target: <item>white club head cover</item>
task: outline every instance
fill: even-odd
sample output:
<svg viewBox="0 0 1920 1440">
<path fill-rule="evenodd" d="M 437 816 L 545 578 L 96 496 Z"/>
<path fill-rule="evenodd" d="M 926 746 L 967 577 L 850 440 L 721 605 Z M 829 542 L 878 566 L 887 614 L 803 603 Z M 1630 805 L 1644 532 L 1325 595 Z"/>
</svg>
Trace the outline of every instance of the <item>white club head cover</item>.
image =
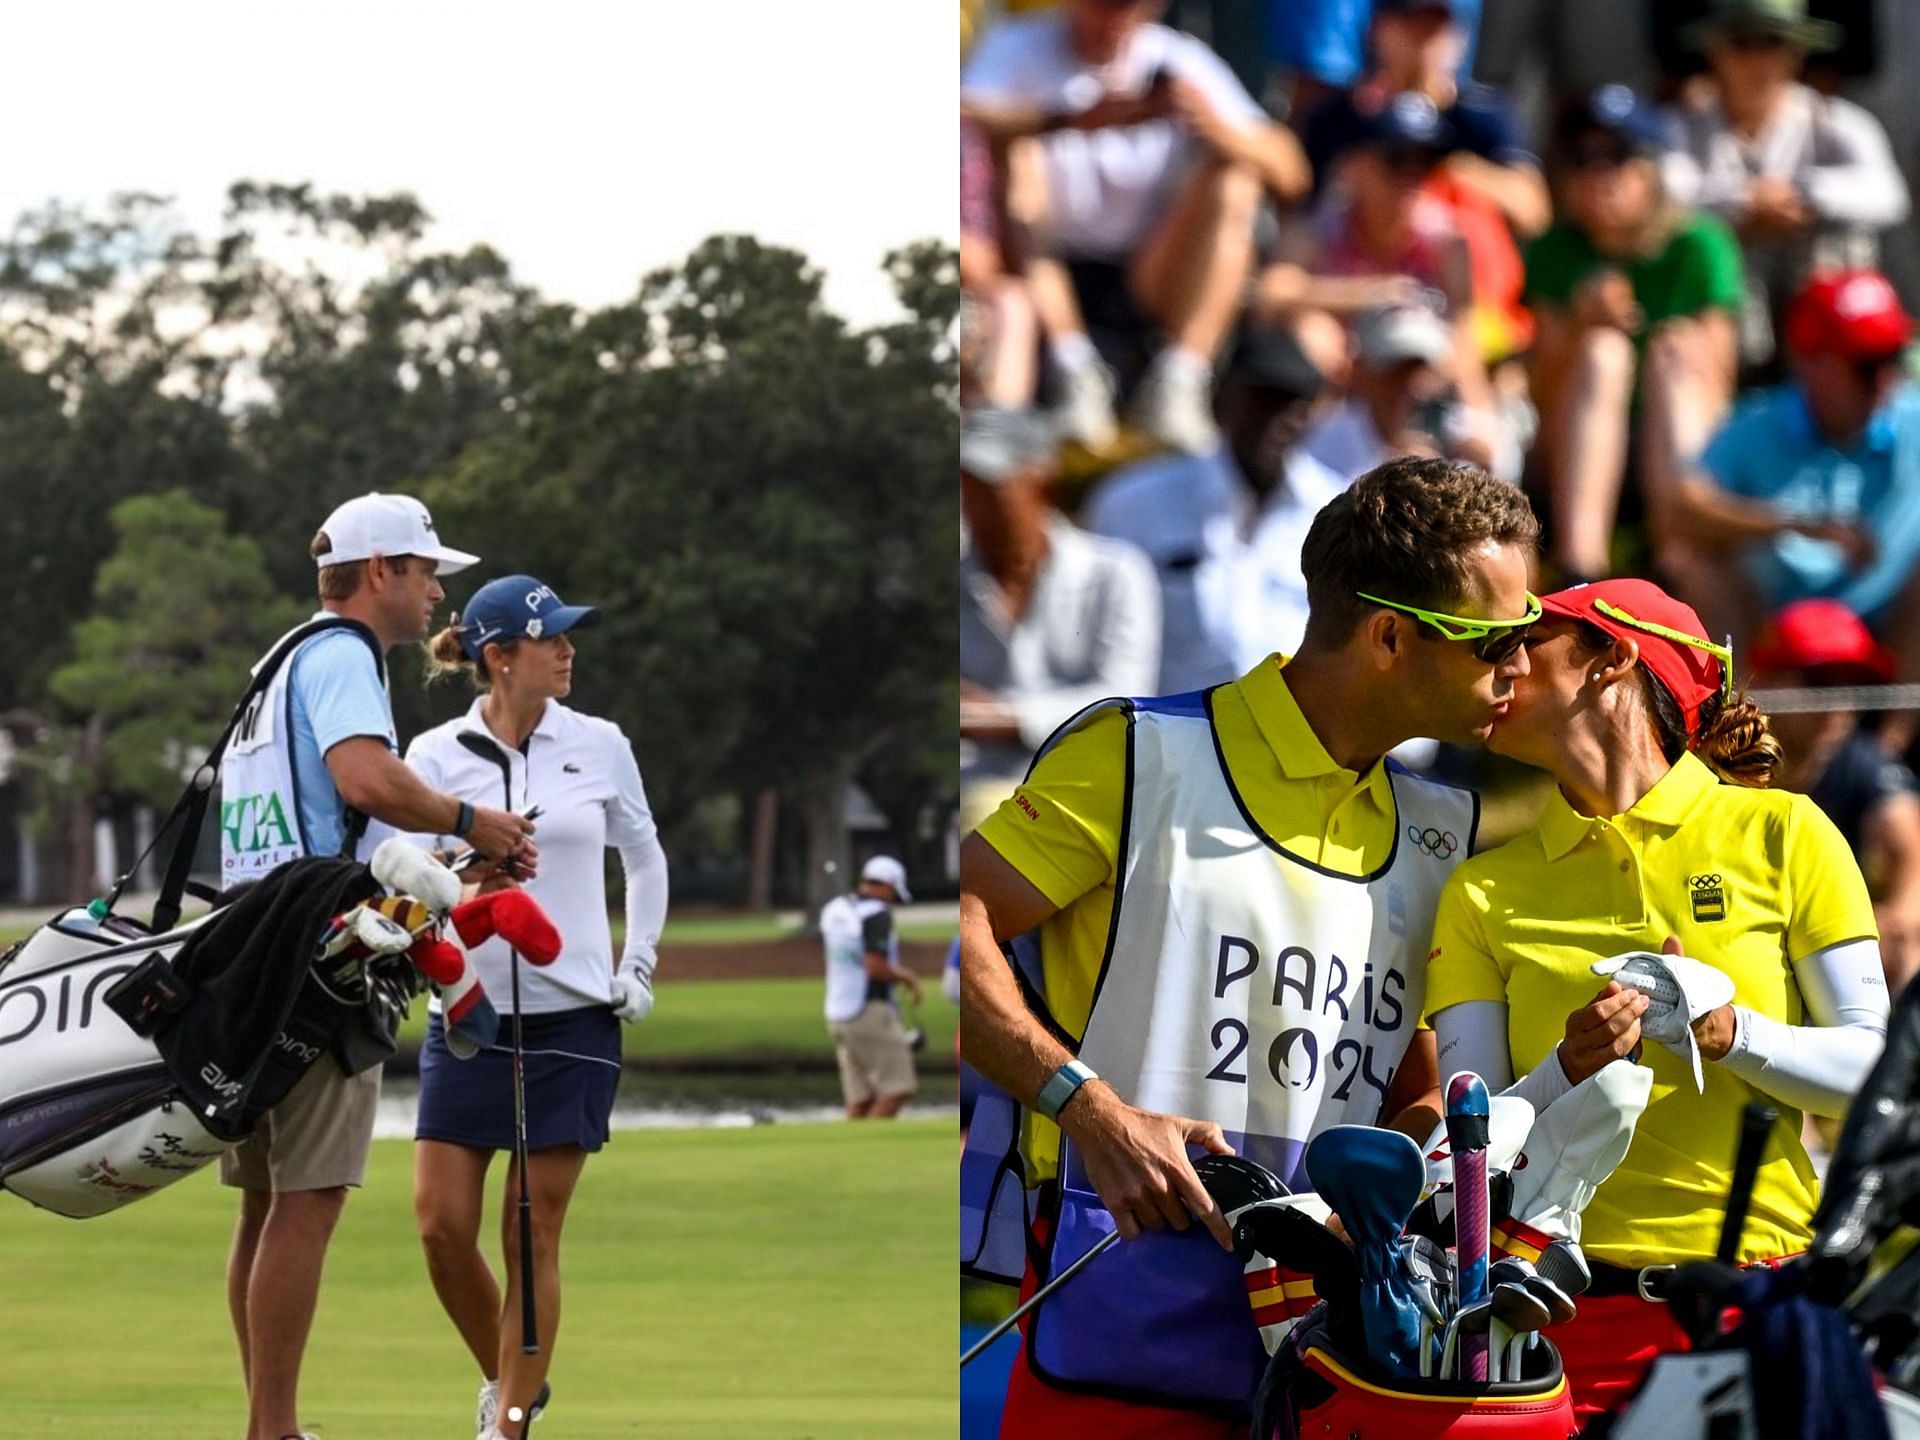
<svg viewBox="0 0 1920 1440">
<path fill-rule="evenodd" d="M 405 927 L 378 911 L 363 905 L 351 912 L 352 930 L 355 939 L 372 955 L 390 955 L 404 952 L 411 946 L 414 937 Z"/>
<path fill-rule="evenodd" d="M 1616 1059 L 1547 1106 L 1536 1119 L 1521 1156 L 1513 1168 L 1512 1217 L 1551 1238 L 1579 1243 L 1581 1212 L 1627 1154 L 1636 1124 L 1647 1105 L 1654 1077 L 1651 1068 Z"/>
<path fill-rule="evenodd" d="M 1724 973 L 1692 957 L 1637 951 L 1615 956 L 1593 963 L 1592 972 L 1647 995 L 1650 1004 L 1641 1020 L 1642 1035 L 1655 1040 L 1690 1065 L 1698 1094 L 1705 1088 L 1697 1041 L 1690 1027 L 1692 1022 L 1733 1000 L 1734 982 Z"/>
<path fill-rule="evenodd" d="M 458 877 L 430 853 L 395 835 L 381 842 L 368 865 L 376 880 L 391 890 L 419 900 L 431 910 L 443 915 L 459 903 L 462 888 Z"/>
<path fill-rule="evenodd" d="M 1489 1142 L 1487 1152 L 1487 1167 L 1489 1175 L 1509 1172 L 1523 1149 L 1536 1118 L 1533 1104 L 1521 1096 L 1493 1095 L 1489 1103 Z M 1424 1150 L 1427 1166 L 1427 1176 L 1420 1198 L 1424 1200 L 1453 1183 L 1452 1156 L 1444 1118 L 1428 1138 Z"/>
</svg>

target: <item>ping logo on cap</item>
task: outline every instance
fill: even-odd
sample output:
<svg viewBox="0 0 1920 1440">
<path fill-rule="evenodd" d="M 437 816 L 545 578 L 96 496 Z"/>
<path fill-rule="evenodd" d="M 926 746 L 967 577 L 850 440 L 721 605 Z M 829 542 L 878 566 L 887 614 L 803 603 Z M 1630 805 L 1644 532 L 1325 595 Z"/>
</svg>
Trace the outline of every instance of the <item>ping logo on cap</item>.
<svg viewBox="0 0 1920 1440">
<path fill-rule="evenodd" d="M 1726 900 L 1721 875 L 1716 872 L 1688 876 L 1689 895 L 1693 920 L 1702 923 L 1723 920 L 1726 916 Z"/>
</svg>

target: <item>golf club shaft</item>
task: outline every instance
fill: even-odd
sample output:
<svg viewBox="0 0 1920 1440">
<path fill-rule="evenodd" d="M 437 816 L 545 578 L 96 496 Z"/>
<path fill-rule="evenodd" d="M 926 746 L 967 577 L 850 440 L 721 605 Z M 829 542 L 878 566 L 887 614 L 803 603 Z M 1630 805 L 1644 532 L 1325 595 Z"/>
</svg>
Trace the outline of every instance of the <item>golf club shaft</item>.
<svg viewBox="0 0 1920 1440">
<path fill-rule="evenodd" d="M 520 985 L 520 962 L 517 949 L 510 949 L 511 996 L 514 1019 L 513 1061 L 516 1160 L 519 1173 L 518 1209 L 522 1336 L 522 1352 L 531 1355 L 539 1352 L 538 1324 L 536 1308 L 528 1143 L 525 1102 L 524 1063 Z"/>
<path fill-rule="evenodd" d="M 1716 1256 L 1722 1264 L 1736 1264 L 1743 1228 L 1767 1138 L 1776 1118 L 1775 1112 L 1761 1101 L 1749 1102 L 1743 1112 L 1734 1170 Z"/>
<path fill-rule="evenodd" d="M 1120 1232 L 1116 1230 L 1106 1235 L 1083 1255 L 1033 1294 L 962 1355 L 959 1364 L 963 1367 L 988 1348 L 1045 1298 L 1069 1280 L 1094 1258 L 1120 1239 Z"/>
</svg>

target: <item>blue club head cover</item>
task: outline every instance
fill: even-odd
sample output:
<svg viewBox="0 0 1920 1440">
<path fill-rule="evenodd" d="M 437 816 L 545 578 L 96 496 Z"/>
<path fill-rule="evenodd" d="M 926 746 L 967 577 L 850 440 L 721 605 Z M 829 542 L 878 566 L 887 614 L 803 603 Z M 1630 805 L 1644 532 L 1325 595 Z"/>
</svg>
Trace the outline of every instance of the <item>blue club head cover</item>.
<svg viewBox="0 0 1920 1440">
<path fill-rule="evenodd" d="M 1372 1127 L 1344 1125 L 1322 1132 L 1308 1144 L 1304 1163 L 1315 1190 L 1340 1217 L 1352 1241 L 1360 1277 L 1358 1306 L 1371 1360 L 1390 1375 L 1411 1376 L 1418 1374 L 1421 1313 L 1399 1241 L 1408 1216 L 1418 1201 L 1427 1171 L 1421 1147 L 1404 1133 Z"/>
</svg>

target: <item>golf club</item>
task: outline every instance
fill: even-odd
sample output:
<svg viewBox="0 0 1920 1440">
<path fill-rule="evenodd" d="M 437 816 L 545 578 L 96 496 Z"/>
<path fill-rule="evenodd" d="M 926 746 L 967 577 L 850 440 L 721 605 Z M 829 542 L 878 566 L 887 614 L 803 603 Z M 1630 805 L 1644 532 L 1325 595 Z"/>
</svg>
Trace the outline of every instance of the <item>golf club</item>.
<svg viewBox="0 0 1920 1440">
<path fill-rule="evenodd" d="M 1529 1291 L 1524 1284 L 1510 1281 L 1494 1286 L 1490 1296 L 1494 1317 L 1490 1327 L 1489 1340 L 1491 1379 L 1497 1382 L 1516 1378 L 1506 1361 L 1509 1349 L 1517 1334 L 1536 1332 L 1549 1322 L 1551 1312 L 1547 1304 Z"/>
<path fill-rule="evenodd" d="M 535 1291 L 526 1106 L 519 951 L 509 945 L 511 1004 L 513 1031 L 511 1055 L 514 1098 L 514 1159 L 518 1174 L 517 1216 L 519 1229 L 518 1244 L 523 1354 L 539 1353 L 538 1324 Z M 506 752 L 493 738 L 465 729 L 457 734 L 457 742 L 477 756 L 495 764 L 501 772 L 505 809 L 512 809 L 512 764 Z M 537 807 L 528 811 L 528 820 L 538 813 Z"/>
<path fill-rule="evenodd" d="M 1472 1304 L 1463 1304 L 1455 1313 L 1446 1328 L 1443 1347 L 1441 1372 L 1442 1378 L 1457 1380 L 1470 1377 L 1461 1374 L 1457 1363 L 1460 1358 L 1457 1348 L 1464 1336 L 1477 1336 L 1483 1343 L 1492 1320 L 1493 1310 L 1491 1300 L 1484 1298 Z"/>
<path fill-rule="evenodd" d="M 1309 1213 L 1284 1199 L 1259 1201 L 1240 1212 L 1234 1228 L 1235 1252 L 1247 1259 L 1256 1253 L 1286 1268 L 1312 1277 L 1316 1297 L 1327 1304 L 1327 1327 L 1337 1346 L 1345 1350 L 1364 1349 L 1365 1340 L 1359 1324 L 1360 1272 L 1353 1248 Z"/>
<path fill-rule="evenodd" d="M 1435 1340 L 1446 1321 L 1445 1296 L 1451 1282 L 1451 1263 L 1442 1247 L 1425 1236 L 1402 1236 L 1400 1243 L 1404 1252 L 1404 1265 L 1411 1279 L 1414 1297 L 1422 1312 L 1420 1360 L 1420 1375 L 1430 1379 L 1436 1366 Z"/>
<path fill-rule="evenodd" d="M 1459 1072 L 1450 1078 L 1447 1089 L 1447 1126 L 1453 1155 L 1457 1268 L 1461 1314 L 1486 1296 L 1489 1243 L 1489 1201 L 1485 1152 L 1489 1138 L 1489 1095 L 1482 1079 L 1471 1072 Z M 1487 1343 L 1484 1331 L 1469 1335 L 1465 1350 L 1465 1375 L 1474 1381 L 1487 1380 Z"/>
<path fill-rule="evenodd" d="M 1536 1275 L 1552 1283 L 1569 1296 L 1576 1296 L 1585 1292 L 1591 1284 L 1591 1273 L 1580 1247 L 1572 1242 L 1557 1238 L 1544 1248 L 1535 1264 Z"/>
</svg>

